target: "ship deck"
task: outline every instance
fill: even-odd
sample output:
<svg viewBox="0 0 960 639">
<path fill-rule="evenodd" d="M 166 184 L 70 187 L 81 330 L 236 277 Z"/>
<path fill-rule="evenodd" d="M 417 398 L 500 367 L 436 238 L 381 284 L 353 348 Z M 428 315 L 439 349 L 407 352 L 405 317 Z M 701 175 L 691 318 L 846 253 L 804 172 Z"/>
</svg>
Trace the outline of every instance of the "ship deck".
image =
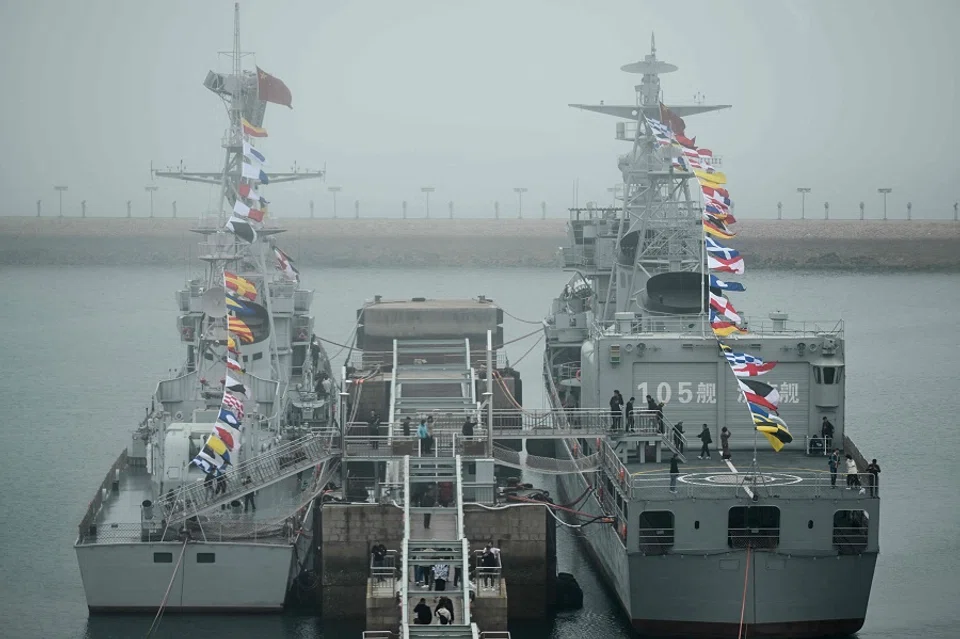
<svg viewBox="0 0 960 639">
<path fill-rule="evenodd" d="M 625 467 L 631 478 L 631 485 L 634 499 L 713 498 L 717 499 L 749 497 L 756 493 L 762 496 L 802 499 L 822 497 L 829 492 L 832 499 L 864 498 L 858 490 L 846 490 L 847 484 L 842 462 L 836 483 L 832 488 L 827 455 L 807 455 L 803 451 L 785 450 L 778 453 L 766 447 L 764 442 L 765 448 L 756 450 L 755 459 L 753 450 L 732 450 L 730 460 L 723 460 L 718 451 L 712 450 L 710 459 L 702 460 L 697 458 L 698 449 L 686 448 L 686 462 L 680 462 L 676 494 L 670 490 L 669 453 L 665 454 L 661 463 L 628 463 Z M 872 476 L 861 472 L 858 476 L 866 494 L 871 495 Z"/>
<path fill-rule="evenodd" d="M 199 518 L 203 537 L 210 541 L 256 541 L 264 543 L 287 543 L 287 536 L 275 534 L 284 519 L 296 511 L 300 504 L 300 483 L 295 476 L 257 491 L 254 499 L 258 509 L 243 512 L 242 508 L 216 510 L 202 514 Z M 78 541 L 82 544 L 127 543 L 144 541 L 144 530 L 153 530 L 162 534 L 163 527 L 159 510 L 154 511 L 155 522 L 142 522 L 142 505 L 145 500 L 155 501 L 150 475 L 144 467 L 127 467 L 120 474 L 119 490 L 108 490 L 94 521 L 97 529 L 96 534 L 83 533 Z"/>
</svg>

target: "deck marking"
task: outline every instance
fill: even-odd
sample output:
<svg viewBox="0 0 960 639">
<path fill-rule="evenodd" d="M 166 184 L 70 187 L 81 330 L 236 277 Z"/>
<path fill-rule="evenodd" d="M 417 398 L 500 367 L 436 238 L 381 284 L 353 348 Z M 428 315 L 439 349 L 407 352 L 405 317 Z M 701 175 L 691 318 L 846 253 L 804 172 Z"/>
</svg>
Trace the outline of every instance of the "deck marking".
<svg viewBox="0 0 960 639">
<path fill-rule="evenodd" d="M 730 459 L 723 459 L 725 463 L 734 475 L 739 474 L 739 472 Z M 739 485 L 745 492 L 750 499 L 754 499 L 755 495 L 754 495 L 753 491 L 744 484 Z"/>
</svg>

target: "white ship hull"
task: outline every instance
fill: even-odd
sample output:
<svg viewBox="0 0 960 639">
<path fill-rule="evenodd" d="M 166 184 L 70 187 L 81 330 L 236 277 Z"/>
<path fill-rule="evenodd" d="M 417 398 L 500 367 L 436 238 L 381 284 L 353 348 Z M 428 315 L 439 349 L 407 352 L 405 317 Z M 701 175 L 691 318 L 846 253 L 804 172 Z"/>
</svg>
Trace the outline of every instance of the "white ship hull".
<svg viewBox="0 0 960 639">
<path fill-rule="evenodd" d="M 102 544 L 80 545 L 76 547 L 81 576 L 90 612 L 156 612 L 163 603 L 166 611 L 181 612 L 276 612 L 282 609 L 292 573 L 294 557 L 293 546 L 247 542 L 188 542 L 185 551 L 182 542 L 139 542 L 126 544 Z M 213 555 L 215 563 L 198 563 L 198 554 L 209 562 L 209 554 Z M 175 578 L 171 581 L 182 550 L 183 556 Z M 166 562 L 168 555 L 172 555 L 172 562 Z"/>
</svg>

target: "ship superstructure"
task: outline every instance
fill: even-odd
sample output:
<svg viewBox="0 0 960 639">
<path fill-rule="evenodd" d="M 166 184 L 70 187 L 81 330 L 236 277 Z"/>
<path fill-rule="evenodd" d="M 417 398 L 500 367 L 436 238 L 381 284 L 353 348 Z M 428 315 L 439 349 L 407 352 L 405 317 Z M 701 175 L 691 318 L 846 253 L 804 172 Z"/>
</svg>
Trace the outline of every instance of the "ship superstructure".
<svg viewBox="0 0 960 639">
<path fill-rule="evenodd" d="M 842 471 L 837 487 L 830 482 L 829 449 L 838 448 L 856 464 L 855 476 L 867 487 L 866 463 L 849 436 L 844 405 L 846 356 L 842 322 L 795 322 L 779 311 L 762 321 L 749 321 L 742 312 L 730 323 L 715 308 L 727 304 L 708 268 L 725 259 L 731 273 L 744 272 L 706 226 L 726 234 L 727 228 L 713 223 L 730 212 L 726 195 L 716 211 L 697 181 L 724 191 L 719 156 L 700 151 L 684 134 L 682 117 L 726 108 L 707 104 L 664 106 L 659 76 L 677 68 L 657 59 L 653 41 L 651 54 L 622 70 L 642 74 L 635 106 L 571 105 L 628 120 L 617 124 L 617 137 L 633 145 L 618 161 L 624 182 L 617 192 L 620 207 L 571 209 L 563 266 L 574 274 L 546 318 L 545 382 L 553 408 L 567 412 L 609 410 L 606 437 L 569 438 L 557 445 L 560 458 L 575 459 L 602 453 L 599 469 L 559 476 L 560 491 L 573 498 L 592 488 L 585 511 L 611 518 L 612 524 L 582 539 L 639 632 L 659 636 L 720 636 L 815 637 L 854 632 L 863 625 L 878 551 L 879 503 L 877 487 L 847 489 Z M 728 342 L 777 365 L 761 378 L 764 397 L 744 393 L 743 385 L 758 381 L 733 375 L 717 336 L 737 333 Z M 767 430 L 775 433 L 783 421 L 785 447 L 774 453 L 759 427 L 756 401 L 773 401 Z M 704 428 L 711 435 L 710 456 L 699 455 Z M 717 445 L 729 433 L 729 459 L 723 459 Z M 825 419 L 834 430 L 824 443 Z M 671 481 L 670 458 L 679 469 Z"/>
<path fill-rule="evenodd" d="M 270 173 L 262 147 L 253 143 L 266 135 L 263 122 L 267 101 L 289 104 L 290 94 L 283 83 L 260 70 L 243 70 L 239 45 L 239 10 L 236 6 L 232 71 L 225 73 L 210 72 L 203 84 L 224 101 L 229 120 L 222 142 L 225 163 L 219 172 L 157 171 L 158 176 L 214 184 L 221 189 L 220 209 L 202 216 L 198 226 L 200 271 L 175 295 L 180 314 L 175 325 L 186 356 L 176 376 L 161 381 L 142 421 L 133 431 L 131 443 L 114 462 L 80 524 L 76 550 L 90 611 L 151 611 L 280 610 L 290 586 L 309 560 L 312 501 L 339 463 L 329 449 L 335 426 L 336 389 L 326 352 L 313 337 L 312 291 L 302 287 L 295 267 L 276 241 L 282 230 L 271 221 L 261 189 L 266 183 L 321 177 L 323 172 Z M 229 584 L 229 588 L 211 588 L 213 582 Z"/>
</svg>

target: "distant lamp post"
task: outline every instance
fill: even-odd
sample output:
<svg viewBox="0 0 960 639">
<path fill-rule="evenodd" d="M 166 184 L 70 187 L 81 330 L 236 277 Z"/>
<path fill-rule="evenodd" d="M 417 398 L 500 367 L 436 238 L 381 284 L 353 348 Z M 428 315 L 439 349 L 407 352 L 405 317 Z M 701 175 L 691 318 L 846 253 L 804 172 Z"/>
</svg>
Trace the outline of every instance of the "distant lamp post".
<svg viewBox="0 0 960 639">
<path fill-rule="evenodd" d="M 777 209 L 778 213 L 777 218 L 778 220 L 782 220 L 782 202 L 778 202 L 777 205 Z"/>
<path fill-rule="evenodd" d="M 529 190 L 525 187 L 516 187 L 512 190 L 518 194 L 518 218 L 522 220 L 522 201 L 523 193 Z"/>
<path fill-rule="evenodd" d="M 145 190 L 149 193 L 150 201 L 150 210 L 149 217 L 152 218 L 154 217 L 154 194 L 158 189 L 160 187 L 153 185 L 145 186 Z"/>
<path fill-rule="evenodd" d="M 407 219 L 407 212 L 408 204 L 406 200 L 405 200 L 403 201 L 402 202 L 402 219 Z"/>
<path fill-rule="evenodd" d="M 126 203 L 126 209 L 127 211 L 126 216 L 128 219 L 132 217 L 132 201 L 128 200 Z"/>
<path fill-rule="evenodd" d="M 865 214 L 865 204 L 862 200 L 859 204 L 860 216 L 859 218 L 861 221 L 864 220 Z"/>
<path fill-rule="evenodd" d="M 451 200 L 448 205 L 449 207 L 449 219 L 453 219 L 454 217 L 454 202 Z"/>
<path fill-rule="evenodd" d="M 309 210 L 310 216 L 309 214 L 310 219 L 314 219 L 315 217 L 315 204 L 314 200 L 310 200 L 309 203 Z"/>
<path fill-rule="evenodd" d="M 912 202 L 908 202 L 907 205 L 907 219 L 908 221 L 912 220 Z"/>
<path fill-rule="evenodd" d="M 425 209 L 426 219 L 430 219 L 430 210 L 429 206 L 430 194 L 435 191 L 435 187 L 429 186 L 424 186 L 420 189 L 425 195 Z"/>
<path fill-rule="evenodd" d="M 956 202 L 955 202 L 953 206 L 954 212 L 954 221 L 958 221 L 958 210 L 960 210 L 960 203 Z M 39 214 L 39 200 L 38 202 L 38 216 Z"/>
<path fill-rule="evenodd" d="M 360 211 L 360 204 L 359 200 L 355 200 L 355 212 L 354 219 L 359 219 Z"/>
<path fill-rule="evenodd" d="M 545 201 L 541 201 L 541 219 L 546 219 L 546 213 L 547 205 Z"/>
<path fill-rule="evenodd" d="M 825 201 L 824 206 L 824 220 L 829 220 L 829 203 Z"/>
<path fill-rule="evenodd" d="M 887 219 L 887 195 L 892 192 L 892 188 L 878 188 L 878 192 L 883 196 L 883 220 L 886 221 Z"/>
<path fill-rule="evenodd" d="M 494 207 L 495 219 L 499 219 L 500 217 L 500 206 L 498 201 L 494 202 Z"/>
<path fill-rule="evenodd" d="M 68 186 L 54 186 L 54 190 L 58 192 L 59 196 L 59 217 L 63 217 L 62 201 L 63 197 L 63 192 L 68 191 Z"/>
<path fill-rule="evenodd" d="M 175 219 L 177 218 L 177 202 L 173 200 L 172 205 L 172 218 Z"/>
<path fill-rule="evenodd" d="M 86 200 L 82 200 L 84 201 L 81 201 L 81 218 L 85 218 L 86 216 Z"/>
<path fill-rule="evenodd" d="M 812 189 L 808 187 L 798 187 L 797 192 L 801 194 L 801 220 L 805 219 L 805 198 L 806 194 L 811 192 Z"/>
<path fill-rule="evenodd" d="M 337 219 L 337 194 L 341 191 L 342 187 L 338 186 L 330 186 L 326 189 L 332 194 L 333 206 L 333 219 Z"/>
<path fill-rule="evenodd" d="M 36 203 L 36 207 L 37 213 L 36 215 L 38 218 L 41 217 L 42 204 L 42 200 L 38 199 Z"/>
</svg>

